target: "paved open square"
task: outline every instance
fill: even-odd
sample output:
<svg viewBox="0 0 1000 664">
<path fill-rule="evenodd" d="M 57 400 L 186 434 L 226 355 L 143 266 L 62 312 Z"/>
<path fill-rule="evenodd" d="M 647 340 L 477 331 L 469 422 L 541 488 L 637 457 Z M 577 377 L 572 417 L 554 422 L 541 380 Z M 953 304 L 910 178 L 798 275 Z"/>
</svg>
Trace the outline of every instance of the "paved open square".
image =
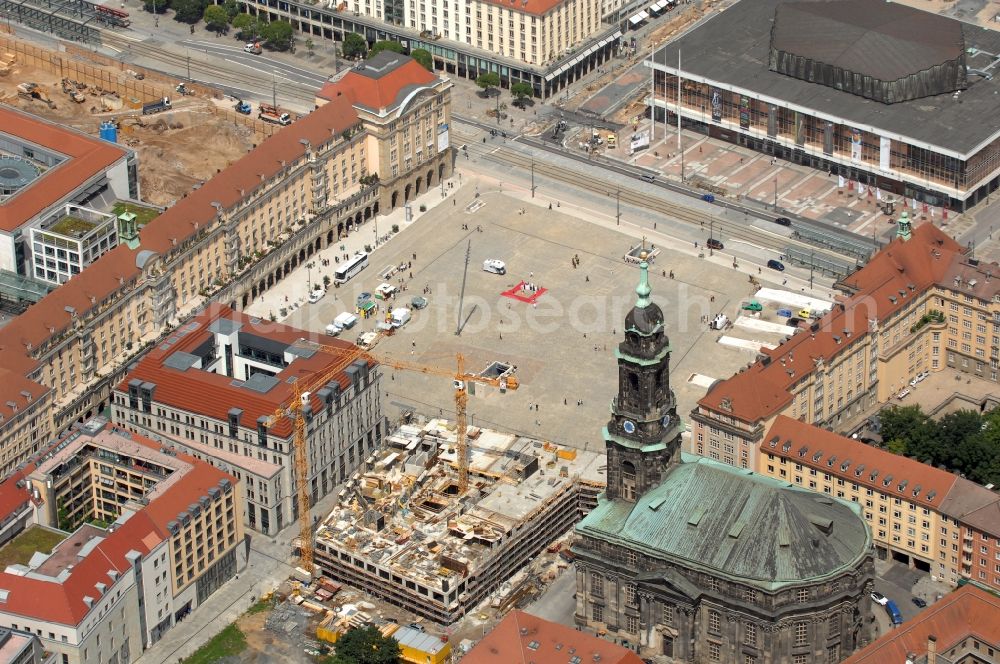
<svg viewBox="0 0 1000 664">
<path fill-rule="evenodd" d="M 495 191 L 475 197 L 475 185 L 468 183 L 434 206 L 370 256 L 369 267 L 339 288 L 332 287 L 320 302 L 299 307 L 286 319 L 288 323 L 320 333 L 341 312 L 354 310 L 360 292 L 374 293 L 382 281 L 404 288 L 389 304 L 379 299 L 380 315 L 361 320 L 342 336 L 351 341 L 373 329 L 389 308 L 408 306 L 414 296 L 425 296 L 430 303 L 393 335 L 382 339 L 373 352 L 377 355 L 449 369 L 456 366 L 456 353 L 464 354 L 466 371 L 479 372 L 494 360 L 516 365 L 520 389 L 503 394 L 490 387 L 477 386 L 469 404 L 470 423 L 512 430 L 579 447 L 599 449 L 611 399 L 618 388 L 614 348 L 623 338 L 622 322 L 634 301 L 639 269 L 622 258 L 634 240 L 613 230 L 542 207 L 529 205 Z M 753 358 L 750 351 L 719 346 L 718 335 L 700 321 L 719 311 L 734 312 L 750 292 L 745 275 L 688 254 L 662 247 L 651 268 L 653 298 L 664 310 L 673 349 L 672 377 L 682 413 L 686 414 L 705 390 L 687 380 L 694 372 L 724 378 Z M 405 408 L 442 415 L 453 418 L 451 380 L 386 368 L 384 381 L 390 418 Z M 546 291 L 532 304 L 502 295 L 522 281 Z M 466 249 L 470 252 L 460 335 L 456 335 Z M 485 259 L 505 261 L 506 275 L 483 271 Z M 413 263 L 384 281 L 380 276 L 387 267 Z M 335 264 L 321 269 L 332 274 Z"/>
</svg>

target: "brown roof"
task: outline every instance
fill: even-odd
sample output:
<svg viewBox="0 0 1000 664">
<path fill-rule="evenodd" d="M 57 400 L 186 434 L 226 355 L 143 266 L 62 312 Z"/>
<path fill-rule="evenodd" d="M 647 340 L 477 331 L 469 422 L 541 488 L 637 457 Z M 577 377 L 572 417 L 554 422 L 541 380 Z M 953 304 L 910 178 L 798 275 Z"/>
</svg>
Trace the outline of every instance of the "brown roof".
<svg viewBox="0 0 1000 664">
<path fill-rule="evenodd" d="M 226 422 L 230 408 L 242 409 L 240 425 L 254 430 L 260 416 L 268 417 L 292 398 L 294 382 L 298 380 L 312 382 L 325 376 L 341 361 L 342 357 L 318 350 L 310 357 L 298 357 L 275 376 L 278 382 L 265 393 L 243 387 L 231 377 L 194 368 L 182 370 L 169 366 L 166 361 L 178 351 L 192 352 L 212 337 L 208 328 L 215 321 L 225 319 L 242 325 L 241 334 L 247 333 L 289 346 L 302 339 L 316 340 L 315 334 L 284 325 L 259 320 L 225 307 L 216 307 L 200 315 L 183 327 L 189 330 L 183 337 L 172 336 L 150 351 L 122 381 L 116 389 L 127 393 L 129 381 L 136 379 L 155 384 L 153 400 L 158 403 Z M 323 337 L 321 344 L 342 350 L 346 353 L 359 350 L 355 345 L 341 340 Z M 291 436 L 291 426 L 286 417 L 271 426 L 271 432 L 278 437 Z M 349 377 L 342 371 L 323 379 L 323 384 L 337 380 L 345 390 L 349 383 Z M 314 413 L 322 407 L 314 393 L 313 400 Z"/>
<path fill-rule="evenodd" d="M 484 0 L 488 3 L 514 12 L 518 12 L 536 16 L 543 16 L 565 2 L 567 0 Z"/>
<path fill-rule="evenodd" d="M 218 487 L 220 481 L 226 479 L 235 485 L 235 478 L 203 461 L 177 451 L 175 456 L 190 465 L 189 469 L 176 471 L 177 479 L 142 510 L 134 514 L 123 524 L 115 528 L 87 556 L 76 561 L 64 582 L 0 572 L 0 589 L 8 591 L 7 601 L 0 606 L 0 613 L 11 613 L 26 617 L 68 625 L 78 625 L 90 611 L 83 598 L 90 597 L 97 601 L 100 596 L 96 583 L 103 583 L 110 587 L 114 581 L 108 573 L 110 569 L 124 575 L 131 566 L 125 556 L 132 550 L 144 555 L 168 537 L 166 525 L 212 487 Z M 129 433 L 131 441 L 158 451 L 162 446 L 140 435 Z"/>
<path fill-rule="evenodd" d="M 958 481 L 968 482 L 948 472 L 864 443 L 785 416 L 778 416 L 761 443 L 760 451 L 829 473 L 867 488 L 941 511 L 946 497 Z"/>
<path fill-rule="evenodd" d="M 715 383 L 698 404 L 718 412 L 725 412 L 745 422 L 757 422 L 778 413 L 791 402 L 791 386 L 813 370 L 818 359 L 829 361 L 867 333 L 871 319 L 883 320 L 907 305 L 909 301 L 936 283 L 940 283 L 955 261 L 964 260 L 963 248 L 949 236 L 932 224 L 925 224 L 915 229 L 910 241 L 895 240 L 874 256 L 868 264 L 844 280 L 844 285 L 858 291 L 845 301 L 835 305 L 831 311 L 815 324 L 815 330 L 802 330 L 772 350 L 762 349 L 763 359 L 728 379 Z M 732 409 L 722 409 L 723 401 Z"/>
<path fill-rule="evenodd" d="M 352 104 L 376 110 L 391 109 L 404 101 L 409 93 L 419 88 L 433 85 L 439 78 L 408 56 L 387 51 L 383 51 L 372 58 L 351 69 L 338 80 L 326 83 L 316 96 L 333 101 L 345 96 Z"/>
<path fill-rule="evenodd" d="M 894 629 L 845 660 L 843 664 L 886 664 L 907 662 L 910 654 L 921 658 L 927 654 L 929 637 L 936 639 L 938 653 L 945 652 L 965 639 L 972 637 L 995 646 L 1000 644 L 1000 598 L 973 585 L 969 584 L 957 589 L 922 611 L 913 619 Z"/>
<path fill-rule="evenodd" d="M 633 652 L 621 646 L 564 625 L 545 620 L 516 609 L 509 614 L 462 659 L 462 664 L 543 664 L 568 662 L 575 656 L 580 664 L 642 664 L 642 660 Z"/>
<path fill-rule="evenodd" d="M 129 153 L 113 143 L 89 136 L 73 129 L 55 124 L 0 103 L 0 131 L 68 157 L 65 161 L 46 171 L 39 178 L 16 194 L 0 204 L 0 230 L 12 232 L 30 219 L 64 198 L 83 183 L 102 172 L 119 160 L 126 158 Z"/>
<path fill-rule="evenodd" d="M 969 480 L 959 479 L 941 505 L 941 510 L 944 514 L 980 531 L 1000 537 L 1000 495 Z"/>
</svg>

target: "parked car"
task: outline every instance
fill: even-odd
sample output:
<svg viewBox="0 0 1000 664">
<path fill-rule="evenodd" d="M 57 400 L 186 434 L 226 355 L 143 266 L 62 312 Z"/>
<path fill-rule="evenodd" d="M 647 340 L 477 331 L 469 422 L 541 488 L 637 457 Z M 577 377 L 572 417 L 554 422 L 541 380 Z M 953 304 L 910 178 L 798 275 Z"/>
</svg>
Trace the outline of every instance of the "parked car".
<svg viewBox="0 0 1000 664">
<path fill-rule="evenodd" d="M 719 240 L 714 238 L 710 238 L 710 239 L 706 241 L 706 246 L 712 249 L 716 250 L 720 250 L 724 249 L 723 243 Z"/>
<path fill-rule="evenodd" d="M 917 374 L 910 382 L 910 386 L 915 386 L 922 381 L 928 377 L 928 372 L 924 371 Z"/>
<path fill-rule="evenodd" d="M 483 270 L 498 275 L 504 275 L 506 272 L 506 267 L 504 261 L 497 259 L 486 259 L 483 263 Z"/>
<path fill-rule="evenodd" d="M 786 217 L 779 217 L 773 220 L 775 223 L 784 226 L 791 226 L 791 220 Z"/>
<path fill-rule="evenodd" d="M 888 598 L 878 592 L 871 592 L 871 599 L 878 604 L 884 606 L 889 602 Z"/>
<path fill-rule="evenodd" d="M 779 271 L 785 271 L 785 266 L 779 261 L 774 259 L 770 259 L 767 263 L 767 267 Z"/>
<path fill-rule="evenodd" d="M 424 308 L 428 306 L 428 301 L 425 297 L 417 296 L 411 299 L 411 306 L 415 309 L 419 310 Z"/>
<path fill-rule="evenodd" d="M 325 291 L 321 289 L 316 289 L 311 292 L 308 298 L 309 303 L 317 303 L 324 297 Z"/>
<path fill-rule="evenodd" d="M 897 399 L 901 401 L 905 399 L 910 393 L 910 391 L 908 388 L 904 388 L 903 390 L 899 392 L 896 396 Z"/>
<path fill-rule="evenodd" d="M 656 180 L 655 176 L 648 174 L 643 174 L 639 176 L 641 180 L 651 183 L 656 181 Z"/>
<path fill-rule="evenodd" d="M 913 604 L 920 608 L 924 608 L 927 606 L 927 602 L 923 599 L 919 597 L 913 597 L 912 600 Z"/>
<path fill-rule="evenodd" d="M 357 306 L 360 307 L 366 302 L 371 299 L 372 295 L 370 292 L 361 292 L 357 297 Z"/>
</svg>

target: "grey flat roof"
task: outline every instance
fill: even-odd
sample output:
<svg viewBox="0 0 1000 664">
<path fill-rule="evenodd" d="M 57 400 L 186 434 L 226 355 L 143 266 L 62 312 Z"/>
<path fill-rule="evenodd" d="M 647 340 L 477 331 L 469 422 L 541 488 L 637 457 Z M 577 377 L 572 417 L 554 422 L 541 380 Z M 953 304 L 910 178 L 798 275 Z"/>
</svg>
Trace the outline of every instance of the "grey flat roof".
<svg viewBox="0 0 1000 664">
<path fill-rule="evenodd" d="M 969 72 L 969 87 L 955 99 L 949 94 L 886 105 L 822 85 L 799 80 L 769 70 L 770 37 L 775 9 L 781 0 L 742 0 L 653 54 L 653 63 L 675 72 L 680 48 L 682 58 L 681 69 L 686 77 L 719 83 L 722 88 L 745 91 L 754 96 L 837 120 L 887 136 L 906 139 L 963 157 L 973 154 L 983 144 L 1000 134 L 1000 124 L 996 121 L 1000 105 L 1000 68 L 990 69 L 995 79 L 987 80 Z M 1000 33 L 962 22 L 966 46 L 977 51 L 965 57 L 970 69 L 985 69 L 994 59 L 987 54 L 1000 54 Z M 939 16 L 944 21 L 955 20 Z"/>
</svg>

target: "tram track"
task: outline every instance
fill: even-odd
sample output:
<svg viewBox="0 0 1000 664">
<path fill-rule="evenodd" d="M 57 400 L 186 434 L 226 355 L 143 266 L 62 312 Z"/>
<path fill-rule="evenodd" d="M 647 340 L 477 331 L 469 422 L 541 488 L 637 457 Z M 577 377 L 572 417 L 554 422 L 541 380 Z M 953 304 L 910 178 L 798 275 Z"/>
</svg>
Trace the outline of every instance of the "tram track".
<svg viewBox="0 0 1000 664">
<path fill-rule="evenodd" d="M 103 31 L 101 36 L 103 45 L 135 57 L 151 59 L 161 65 L 170 64 L 183 70 L 189 67 L 192 79 L 208 85 L 217 85 L 262 95 L 264 90 L 273 89 L 278 96 L 297 101 L 307 102 L 310 107 L 314 103 L 316 88 L 301 84 L 287 83 L 279 74 L 274 77 L 266 71 L 238 73 L 204 61 L 195 57 L 188 58 L 171 50 L 131 39 L 109 31 Z M 183 77 L 183 73 L 171 72 L 163 72 L 175 76 Z M 190 49 L 191 54 L 205 55 L 196 49 Z"/>
<path fill-rule="evenodd" d="M 536 177 L 544 177 L 554 181 L 582 188 L 592 193 L 604 193 L 614 198 L 616 193 L 621 204 L 637 207 L 701 228 L 707 228 L 714 231 L 714 236 L 742 242 L 781 254 L 789 246 L 795 246 L 805 251 L 827 256 L 839 262 L 849 264 L 854 263 L 854 257 L 814 246 L 796 239 L 732 220 L 726 219 L 635 190 L 576 169 L 571 169 L 529 156 L 505 146 L 498 146 L 493 143 L 482 144 L 475 141 L 475 137 L 456 131 L 457 143 L 465 142 L 467 150 L 475 157 L 527 170 L 533 168 Z"/>
</svg>

